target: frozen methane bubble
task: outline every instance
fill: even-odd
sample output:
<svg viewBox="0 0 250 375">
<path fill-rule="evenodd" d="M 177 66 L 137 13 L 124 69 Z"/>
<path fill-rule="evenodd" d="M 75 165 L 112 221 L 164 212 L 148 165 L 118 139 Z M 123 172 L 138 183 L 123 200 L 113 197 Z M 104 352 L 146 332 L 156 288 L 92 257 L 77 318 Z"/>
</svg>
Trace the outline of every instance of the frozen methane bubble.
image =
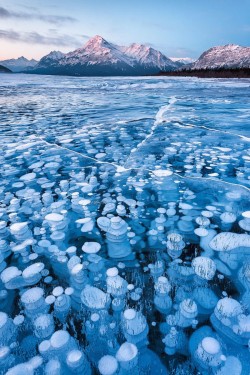
<svg viewBox="0 0 250 375">
<path fill-rule="evenodd" d="M 137 347 L 133 344 L 128 342 L 126 342 L 121 345 L 116 354 L 116 358 L 122 368 L 126 370 L 130 370 L 137 365 L 138 361 L 138 351 Z"/>
<path fill-rule="evenodd" d="M 36 176 L 36 174 L 34 173 L 30 173 L 26 174 L 20 177 L 20 180 L 26 183 L 28 183 L 35 180 Z"/>
<path fill-rule="evenodd" d="M 200 363 L 201 363 L 202 367 L 209 368 L 215 368 L 219 366 L 222 361 L 222 353 L 220 343 L 215 338 L 211 337 L 205 337 L 201 342 L 199 345 L 195 354 Z"/>
<path fill-rule="evenodd" d="M 127 340 L 128 341 L 134 344 L 144 345 L 141 343 L 144 343 L 146 339 L 148 332 L 148 327 L 147 322 L 143 314 L 133 309 L 126 309 L 123 314 L 123 329 L 124 335 Z"/>
<path fill-rule="evenodd" d="M 219 353 L 220 349 L 220 345 L 218 341 L 215 339 L 211 337 L 207 337 L 202 340 L 201 344 L 204 350 L 209 354 L 214 355 L 218 353 Z"/>
<path fill-rule="evenodd" d="M 118 363 L 115 357 L 114 357 L 110 355 L 105 355 L 99 360 L 98 365 L 98 369 L 101 375 L 111 375 L 116 374 L 116 373 L 118 369 Z"/>
<path fill-rule="evenodd" d="M 155 176 L 160 177 L 167 177 L 172 176 L 173 172 L 171 170 L 167 170 L 157 169 L 159 170 L 154 170 L 153 172 Z"/>
<path fill-rule="evenodd" d="M 41 314 L 43 315 L 39 315 L 34 321 L 34 331 L 36 336 L 40 339 L 45 339 L 51 336 L 54 332 L 55 327 L 54 322 L 52 315 L 48 314 Z"/>
<path fill-rule="evenodd" d="M 127 237 L 127 231 L 128 225 L 123 219 L 118 216 L 115 216 L 110 219 L 106 217 L 100 217 L 97 219 L 97 223 L 100 228 L 101 229 L 106 232 L 107 243 L 108 249 L 108 253 L 111 258 L 124 258 L 128 257 L 131 253 L 131 247 Z"/>
<path fill-rule="evenodd" d="M 235 214 L 231 212 L 225 212 L 221 214 L 220 217 L 222 225 L 222 229 L 226 231 L 232 230 L 231 229 L 233 224 L 236 220 L 237 218 Z"/>
<path fill-rule="evenodd" d="M 45 371 L 45 375 L 60 375 L 61 373 L 61 365 L 59 361 L 60 360 L 54 359 L 50 359 L 47 363 L 44 370 Z"/>
<path fill-rule="evenodd" d="M 179 257 L 182 253 L 182 249 L 183 250 L 185 246 L 185 242 L 184 242 L 181 234 L 173 232 L 173 233 L 168 234 L 167 239 L 168 237 L 167 246 L 167 251 L 170 256 L 170 257 L 174 259 Z"/>
<path fill-rule="evenodd" d="M 10 226 L 10 231 L 17 241 L 21 241 L 25 240 L 30 237 L 31 237 L 31 232 L 28 226 L 28 223 L 26 222 L 17 222 L 19 223 L 15 223 Z"/>
<path fill-rule="evenodd" d="M 115 267 L 111 267 L 113 268 L 110 268 L 106 271 L 107 277 L 106 281 L 107 285 L 107 292 L 114 296 L 115 297 L 123 297 L 126 293 L 127 291 L 127 287 L 128 283 L 123 278 L 118 275 L 118 269 Z"/>
<path fill-rule="evenodd" d="M 171 286 L 167 278 L 163 276 L 160 276 L 155 283 L 155 292 L 154 303 L 156 307 L 156 309 L 162 313 L 167 314 L 170 310 L 172 306 L 172 300 L 169 295 L 170 289 L 171 291 Z"/>
<path fill-rule="evenodd" d="M 197 305 L 194 300 L 190 299 L 185 299 L 180 303 L 179 308 L 176 314 L 176 321 L 178 326 L 183 327 L 187 327 L 192 325 L 194 320 L 198 314 L 198 309 Z"/>
<path fill-rule="evenodd" d="M 246 211 L 242 213 L 243 219 L 239 221 L 239 226 L 244 230 L 250 232 L 250 211 Z"/>
<path fill-rule="evenodd" d="M 101 247 L 101 245 L 99 243 L 95 242 L 85 242 L 83 246 L 82 247 L 82 251 L 88 254 L 94 254 L 100 251 Z"/>
<path fill-rule="evenodd" d="M 250 235 L 246 234 L 242 234 L 230 232 L 222 232 L 218 234 L 210 241 L 209 245 L 213 250 L 218 251 L 230 251 L 234 250 L 238 252 L 243 248 L 244 250 L 244 248 L 248 251 L 250 251 Z"/>
<path fill-rule="evenodd" d="M 9 289 L 9 286 L 12 285 L 12 282 L 18 280 L 20 280 L 20 277 L 22 273 L 17 267 L 13 266 L 9 267 L 7 267 L 1 274 L 1 280 L 5 285 L 6 289 Z M 22 281 L 20 285 L 21 287 L 22 285 Z"/>
<path fill-rule="evenodd" d="M 55 332 L 54 332 L 50 339 L 50 343 L 49 350 L 50 350 L 56 354 L 61 360 L 65 360 L 65 356 L 69 351 L 74 349 L 76 348 L 76 344 L 74 339 L 67 331 L 63 330 L 59 330 Z"/>
<path fill-rule="evenodd" d="M 46 303 L 44 297 L 44 291 L 42 288 L 38 287 L 34 287 L 27 290 L 21 295 L 21 301 L 25 309 L 25 313 L 29 318 L 33 320 L 34 319 L 39 315 L 43 313 L 47 313 L 49 309 L 49 307 Z"/>
<path fill-rule="evenodd" d="M 6 313 L 2 312 L 0 312 L 0 345 L 2 346 L 6 344 L 11 343 L 9 342 L 15 338 L 16 331 L 16 328 L 12 320 Z"/>
<path fill-rule="evenodd" d="M 94 287 L 90 285 L 86 285 L 82 291 L 81 294 L 81 300 L 84 306 L 85 306 L 91 310 L 97 310 L 104 309 L 108 308 L 108 307 L 110 303 L 110 299 L 109 295 L 105 293 L 101 290 L 98 288 Z"/>
<path fill-rule="evenodd" d="M 212 280 L 215 274 L 216 270 L 216 265 L 212 259 L 205 257 L 200 256 L 193 259 L 192 264 L 195 274 L 203 279 L 208 280 Z"/>
<path fill-rule="evenodd" d="M 63 221 L 64 218 L 63 215 L 56 213 L 50 213 L 45 216 L 45 220 L 47 221 L 50 226 L 55 226 L 62 221 Z"/>
<path fill-rule="evenodd" d="M 29 375 L 34 375 L 34 368 L 28 363 L 21 363 L 9 369 L 6 373 L 6 375 L 24 375 L 22 374 Z"/>
<path fill-rule="evenodd" d="M 85 375 L 91 374 L 91 369 L 88 361 L 84 354 L 80 350 L 76 349 L 69 351 L 67 354 L 66 362 L 70 370 L 71 371 L 76 374 L 87 374 Z"/>
<path fill-rule="evenodd" d="M 90 217 L 86 217 L 81 219 L 76 220 L 77 225 L 82 225 L 81 230 L 81 232 L 85 233 L 90 232 L 93 230 L 94 226 L 94 222 L 92 218 Z"/>
<path fill-rule="evenodd" d="M 247 345 L 250 338 L 250 316 L 244 315 L 244 308 L 236 299 L 226 297 L 220 300 L 219 300 L 214 310 L 214 314 L 212 314 L 210 319 L 212 324 L 216 330 L 224 335 L 231 341 L 243 345 Z"/>
<path fill-rule="evenodd" d="M 26 268 L 23 272 L 22 275 L 26 284 L 29 285 L 33 285 L 39 282 L 41 278 L 42 277 L 41 272 L 44 268 L 45 267 L 44 263 L 40 262 L 38 263 L 34 263 Z"/>
</svg>

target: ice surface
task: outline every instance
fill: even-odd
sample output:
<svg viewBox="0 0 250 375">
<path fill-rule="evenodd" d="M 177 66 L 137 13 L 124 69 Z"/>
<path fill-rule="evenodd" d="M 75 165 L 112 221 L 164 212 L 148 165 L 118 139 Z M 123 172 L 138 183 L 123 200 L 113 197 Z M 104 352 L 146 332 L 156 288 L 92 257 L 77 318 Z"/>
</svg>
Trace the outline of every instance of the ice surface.
<svg viewBox="0 0 250 375">
<path fill-rule="evenodd" d="M 213 80 L 176 78 L 81 78 L 11 75 L 2 77 L 0 95 L 1 146 L 0 151 L 0 348 L 7 348 L 0 357 L 0 367 L 3 373 L 17 374 L 21 371 L 45 374 L 97 373 L 98 369 L 104 374 L 193 374 L 249 374 L 250 312 L 250 206 L 250 155 L 249 151 L 250 85 L 248 80 Z"/>
</svg>

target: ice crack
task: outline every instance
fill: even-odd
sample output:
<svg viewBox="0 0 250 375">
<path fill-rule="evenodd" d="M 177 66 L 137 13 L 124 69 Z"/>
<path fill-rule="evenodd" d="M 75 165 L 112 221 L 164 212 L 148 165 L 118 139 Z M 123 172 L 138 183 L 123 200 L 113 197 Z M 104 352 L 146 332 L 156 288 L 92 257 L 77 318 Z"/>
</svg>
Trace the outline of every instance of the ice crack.
<svg viewBox="0 0 250 375">
<path fill-rule="evenodd" d="M 91 160 L 95 162 L 95 163 L 102 164 L 110 165 L 114 167 L 118 173 L 122 173 L 130 171 L 137 171 L 137 170 L 141 171 L 142 169 L 150 173 L 154 173 L 155 171 L 156 170 L 149 169 L 142 166 L 141 168 L 136 167 L 126 168 L 115 163 L 102 161 L 96 159 L 82 154 L 78 152 L 65 147 L 59 145 L 55 143 L 51 143 L 38 136 L 33 135 L 31 138 L 33 137 L 45 143 L 50 146 L 54 146 L 58 148 L 62 149 L 66 151 L 69 151 L 83 158 Z M 173 175 L 183 180 L 187 180 L 189 179 L 193 180 L 210 181 L 218 182 L 226 185 L 231 186 L 239 187 L 245 190 L 249 193 L 250 193 L 250 188 L 240 184 L 225 181 L 207 177 L 190 177 L 183 176 L 173 171 Z"/>
<path fill-rule="evenodd" d="M 127 160 L 126 164 L 128 163 L 130 158 L 133 153 L 137 152 L 139 148 L 141 148 L 148 139 L 152 136 L 159 125 L 165 122 L 164 115 L 173 105 L 177 100 L 178 99 L 174 96 L 172 96 L 171 98 L 170 96 L 169 102 L 168 104 L 161 107 L 160 108 L 156 114 L 154 122 L 150 132 L 141 142 L 137 144 L 136 148 L 132 149 L 130 154 Z"/>
</svg>

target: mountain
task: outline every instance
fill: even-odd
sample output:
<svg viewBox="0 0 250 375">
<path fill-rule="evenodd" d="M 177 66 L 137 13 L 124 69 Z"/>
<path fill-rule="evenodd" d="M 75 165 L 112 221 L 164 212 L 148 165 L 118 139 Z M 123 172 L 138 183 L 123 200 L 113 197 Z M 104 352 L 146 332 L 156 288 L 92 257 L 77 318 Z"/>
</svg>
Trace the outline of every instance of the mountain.
<svg viewBox="0 0 250 375">
<path fill-rule="evenodd" d="M 28 69 L 33 68 L 37 63 L 37 61 L 33 59 L 31 60 L 26 59 L 26 58 L 22 56 L 16 59 L 12 59 L 0 61 L 0 64 L 14 72 L 19 72 L 24 71 Z"/>
<path fill-rule="evenodd" d="M 163 71 L 167 71 L 176 69 L 176 64 L 170 59 L 164 55 L 160 52 L 156 50 L 151 47 L 145 45 L 133 43 L 128 47 L 121 47 L 122 52 L 130 57 L 134 59 L 141 65 L 145 67 L 145 69 L 155 69 Z"/>
<path fill-rule="evenodd" d="M 175 62 L 180 68 L 185 66 L 186 68 L 191 64 L 195 62 L 195 59 L 189 58 L 190 57 L 179 58 L 171 57 L 171 60 Z"/>
<path fill-rule="evenodd" d="M 83 47 L 75 50 L 64 55 L 59 52 L 53 52 L 42 58 L 36 66 L 30 71 L 31 73 L 46 74 L 77 75 L 75 76 L 113 76 L 118 75 L 122 76 L 129 75 L 137 75 L 154 74 L 162 70 L 174 70 L 179 66 L 159 52 L 150 47 L 143 45 L 133 44 L 128 47 L 121 47 L 107 41 L 100 36 L 95 36 L 88 41 Z"/>
<path fill-rule="evenodd" d="M 34 67 L 30 72 L 34 72 L 42 74 L 46 74 L 48 69 L 52 72 L 54 70 L 56 71 L 57 68 L 60 60 L 64 58 L 65 54 L 59 51 L 52 51 L 47 55 L 41 58 L 40 60 Z"/>
<path fill-rule="evenodd" d="M 250 47 L 244 47 L 237 45 L 231 44 L 223 46 L 219 46 L 211 48 L 203 53 L 196 62 L 192 63 L 190 67 L 192 70 L 211 69 L 231 69 L 246 68 L 250 68 Z"/>
<path fill-rule="evenodd" d="M 1 65 L 0 66 L 0 73 L 11 73 L 13 72 L 9 69 Z"/>
</svg>

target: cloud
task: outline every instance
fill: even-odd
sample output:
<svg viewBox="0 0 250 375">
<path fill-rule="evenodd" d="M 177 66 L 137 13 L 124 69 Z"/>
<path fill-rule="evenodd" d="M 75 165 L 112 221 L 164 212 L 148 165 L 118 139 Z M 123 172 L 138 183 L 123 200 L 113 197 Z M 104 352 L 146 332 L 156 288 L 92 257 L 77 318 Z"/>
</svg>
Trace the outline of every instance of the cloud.
<svg viewBox="0 0 250 375">
<path fill-rule="evenodd" d="M 69 36 L 64 34 L 58 34 L 55 30 L 53 35 L 43 35 L 35 31 L 31 32 L 17 32 L 13 30 L 4 30 L 0 29 L 0 39 L 7 40 L 14 42 L 22 42 L 32 44 L 49 45 L 53 46 L 70 47 L 79 47 L 83 42 L 78 38 L 73 36 Z"/>
<path fill-rule="evenodd" d="M 91 38 L 91 36 L 89 35 L 84 34 L 80 34 L 79 36 L 84 39 L 88 39 L 87 40 Z"/>
<path fill-rule="evenodd" d="M 0 7 L 0 18 L 10 18 L 11 16 L 9 11 L 2 7 Z"/>
<path fill-rule="evenodd" d="M 77 21 L 78 20 L 74 18 L 69 16 L 46 15 L 41 14 L 35 11 L 29 12 L 20 12 L 10 11 L 4 7 L 0 7 L 0 19 L 12 19 L 10 18 L 25 20 L 29 20 L 33 19 L 34 20 L 38 20 L 57 25 L 59 24 L 66 23 L 72 23 Z"/>
</svg>

